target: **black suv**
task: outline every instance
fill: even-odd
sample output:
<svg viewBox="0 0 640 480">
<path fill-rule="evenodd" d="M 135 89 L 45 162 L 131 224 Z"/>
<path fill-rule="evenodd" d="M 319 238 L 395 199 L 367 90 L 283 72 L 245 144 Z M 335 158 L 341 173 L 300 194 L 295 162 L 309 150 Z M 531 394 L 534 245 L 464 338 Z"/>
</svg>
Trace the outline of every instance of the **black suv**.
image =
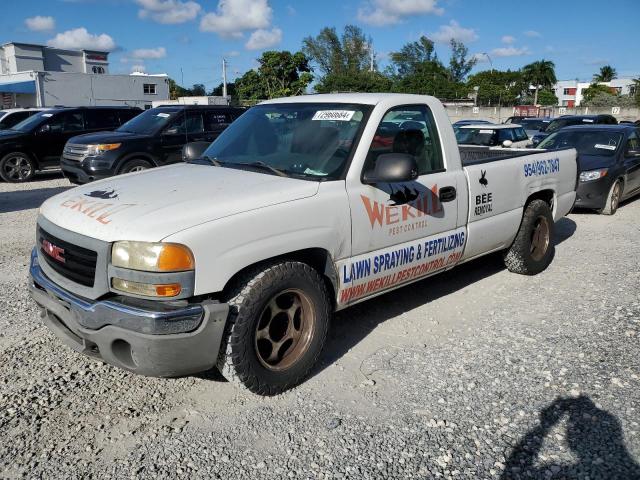
<svg viewBox="0 0 640 480">
<path fill-rule="evenodd" d="M 533 146 L 537 146 L 540 142 L 551 134 L 567 126 L 580 125 L 614 125 L 619 123 L 613 115 L 604 114 L 600 114 L 598 115 L 567 115 L 556 118 L 551 121 L 543 131 L 535 135 L 532 139 Z"/>
<path fill-rule="evenodd" d="M 73 183 L 80 184 L 116 175 L 138 171 L 182 161 L 182 148 L 186 143 L 198 141 L 211 142 L 232 122 L 243 113 L 246 109 L 226 106 L 170 105 L 149 109 L 113 132 L 77 136 L 69 140 L 65 147 L 61 163 L 64 175 Z"/>
<path fill-rule="evenodd" d="M 120 107 L 78 107 L 76 108 L 58 108 L 46 110 L 31 116 L 7 130 L 0 130 L 0 177 L 7 182 L 22 182 L 30 180 L 36 171 L 58 166 L 64 146 L 68 139 L 78 134 L 115 129 L 141 112 L 140 108 Z"/>
</svg>

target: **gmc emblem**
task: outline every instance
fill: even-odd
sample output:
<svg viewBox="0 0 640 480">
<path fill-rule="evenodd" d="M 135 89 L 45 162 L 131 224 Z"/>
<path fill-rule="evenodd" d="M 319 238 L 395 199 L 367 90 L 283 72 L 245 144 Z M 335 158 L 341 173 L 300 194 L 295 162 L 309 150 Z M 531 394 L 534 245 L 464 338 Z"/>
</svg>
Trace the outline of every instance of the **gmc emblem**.
<svg viewBox="0 0 640 480">
<path fill-rule="evenodd" d="M 42 248 L 44 252 L 52 258 L 61 263 L 65 263 L 65 259 L 63 256 L 65 250 L 53 244 L 46 239 L 42 239 Z"/>
</svg>

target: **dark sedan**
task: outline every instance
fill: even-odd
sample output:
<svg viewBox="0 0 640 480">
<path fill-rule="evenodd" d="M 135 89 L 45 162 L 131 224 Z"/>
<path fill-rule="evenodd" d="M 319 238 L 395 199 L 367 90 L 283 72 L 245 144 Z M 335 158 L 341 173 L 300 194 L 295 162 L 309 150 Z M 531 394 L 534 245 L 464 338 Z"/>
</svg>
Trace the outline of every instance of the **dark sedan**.
<svg viewBox="0 0 640 480">
<path fill-rule="evenodd" d="M 640 193 L 640 130 L 637 126 L 622 124 L 620 125 L 601 125 L 564 127 L 561 131 L 553 133 L 537 146 L 542 149 L 574 148 L 578 151 L 579 173 L 579 183 L 577 194 L 576 206 L 596 210 L 600 213 L 611 215 L 615 213 L 620 202 Z"/>
<path fill-rule="evenodd" d="M 613 125 L 618 123 L 614 116 L 605 114 L 601 114 L 597 115 L 566 115 L 552 120 L 543 131 L 535 135 L 532 139 L 533 146 L 537 145 L 545 138 L 551 134 L 565 127 L 576 125 Z"/>
</svg>

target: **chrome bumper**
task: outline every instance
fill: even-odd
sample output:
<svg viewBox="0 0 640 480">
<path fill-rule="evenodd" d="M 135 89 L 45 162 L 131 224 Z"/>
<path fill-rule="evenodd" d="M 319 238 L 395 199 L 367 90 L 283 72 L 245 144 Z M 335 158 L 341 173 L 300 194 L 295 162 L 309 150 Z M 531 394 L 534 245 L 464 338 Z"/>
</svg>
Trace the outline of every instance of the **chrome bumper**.
<svg viewBox="0 0 640 480">
<path fill-rule="evenodd" d="M 215 365 L 228 313 L 228 305 L 211 301 L 177 306 L 161 302 L 134 302 L 125 297 L 93 302 L 77 296 L 59 287 L 41 271 L 35 248 L 31 256 L 29 289 L 32 297 L 42 309 L 41 316 L 45 324 L 70 347 L 79 352 L 102 359 L 106 362 L 137 373 L 152 376 L 178 376 L 206 370 Z"/>
</svg>

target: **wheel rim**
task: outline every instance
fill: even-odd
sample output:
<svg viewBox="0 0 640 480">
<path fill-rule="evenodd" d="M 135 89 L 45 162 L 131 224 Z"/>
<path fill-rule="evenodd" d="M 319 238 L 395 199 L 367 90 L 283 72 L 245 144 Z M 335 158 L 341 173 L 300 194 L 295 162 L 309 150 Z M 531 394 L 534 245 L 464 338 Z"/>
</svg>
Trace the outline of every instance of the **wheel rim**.
<svg viewBox="0 0 640 480">
<path fill-rule="evenodd" d="M 147 167 L 143 166 L 133 166 L 129 171 L 130 173 L 135 172 L 143 171 L 147 169 Z"/>
<path fill-rule="evenodd" d="M 613 193 L 612 191 L 611 206 L 611 210 L 614 211 L 617 209 L 619 201 L 620 195 L 620 184 L 618 181 L 614 186 Z"/>
<path fill-rule="evenodd" d="M 27 158 L 21 155 L 14 155 L 5 160 L 3 167 L 3 171 L 7 177 L 13 180 L 24 180 L 30 177 L 32 170 L 31 164 Z"/>
<path fill-rule="evenodd" d="M 530 253 L 533 260 L 540 261 L 546 253 L 550 242 L 550 232 L 549 223 L 546 217 L 540 215 L 536 220 L 532 234 Z"/>
<path fill-rule="evenodd" d="M 310 298 L 302 291 L 298 289 L 287 289 L 273 296 L 263 310 L 257 325 L 255 335 L 255 348 L 259 361 L 265 368 L 275 371 L 285 370 L 297 362 L 306 352 L 313 337 L 316 322 L 315 313 Z"/>
</svg>

